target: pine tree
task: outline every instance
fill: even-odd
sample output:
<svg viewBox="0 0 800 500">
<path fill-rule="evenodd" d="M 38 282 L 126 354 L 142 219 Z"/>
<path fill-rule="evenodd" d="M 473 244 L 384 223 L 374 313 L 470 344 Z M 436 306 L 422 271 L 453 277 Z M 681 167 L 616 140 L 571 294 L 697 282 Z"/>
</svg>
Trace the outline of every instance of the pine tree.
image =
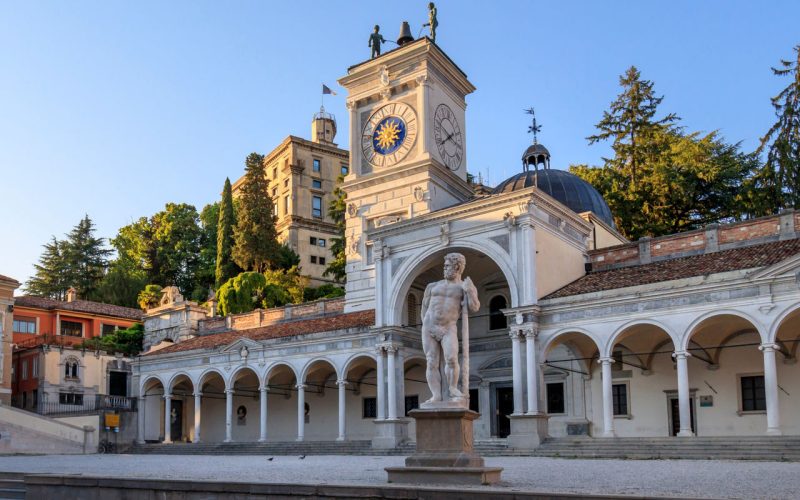
<svg viewBox="0 0 800 500">
<path fill-rule="evenodd" d="M 68 284 L 77 290 L 78 297 L 89 300 L 98 299 L 98 289 L 108 267 L 108 256 L 113 252 L 105 247 L 105 239 L 94 237 L 95 227 L 89 216 L 85 215 L 84 219 L 79 222 L 68 235 L 63 247 L 63 256 L 65 261 Z"/>
<path fill-rule="evenodd" d="M 63 254 L 64 241 L 59 241 L 54 235 L 50 242 L 43 245 L 44 250 L 39 259 L 39 263 L 34 265 L 35 273 L 25 285 L 25 289 L 28 294 L 59 300 L 64 300 L 67 289 L 71 286 L 67 283 L 66 266 Z"/>
<path fill-rule="evenodd" d="M 234 243 L 234 229 L 236 225 L 236 216 L 235 216 L 231 184 L 229 178 L 226 178 L 222 195 L 222 199 L 219 206 L 219 217 L 217 226 L 215 288 L 219 288 L 225 282 L 239 274 L 240 270 L 239 266 L 233 261 L 232 254 Z"/>
<path fill-rule="evenodd" d="M 234 262 L 242 269 L 261 272 L 273 266 L 278 246 L 276 233 L 273 201 L 269 194 L 263 156 L 252 152 L 246 159 L 245 176 L 239 200 L 239 206 L 238 217 L 235 234 L 235 242 L 232 254 Z"/>
<path fill-rule="evenodd" d="M 611 103 L 610 111 L 605 111 L 602 119 L 596 126 L 600 132 L 587 138 L 590 144 L 609 139 L 613 139 L 612 147 L 615 153 L 615 158 L 606 160 L 607 165 L 615 169 L 630 179 L 630 188 L 636 190 L 641 167 L 654 153 L 651 140 L 653 133 L 668 127 L 679 118 L 671 113 L 660 119 L 656 119 L 657 108 L 664 98 L 655 96 L 653 83 L 648 80 L 642 80 L 639 70 L 632 65 L 619 80 L 623 92 Z"/>
<path fill-rule="evenodd" d="M 774 213 L 784 208 L 800 208 L 800 44 L 794 48 L 796 55 L 796 61 L 781 60 L 780 68 L 771 68 L 775 76 L 789 76 L 792 80 L 780 93 L 771 99 L 778 120 L 761 139 L 757 153 L 767 150 L 767 159 L 763 168 L 755 177 L 760 180 L 761 186 L 768 194 L 762 196 L 762 206 L 757 206 L 756 211 L 762 214 Z"/>
<path fill-rule="evenodd" d="M 337 185 L 333 192 L 334 198 L 330 203 L 328 210 L 328 215 L 335 223 L 339 232 L 340 236 L 332 238 L 331 247 L 331 251 L 334 257 L 324 272 L 323 276 L 331 276 L 338 282 L 346 282 L 346 241 L 345 232 L 346 224 L 345 220 L 346 208 L 346 193 L 341 187 L 344 177 L 340 175 L 337 181 Z"/>
</svg>

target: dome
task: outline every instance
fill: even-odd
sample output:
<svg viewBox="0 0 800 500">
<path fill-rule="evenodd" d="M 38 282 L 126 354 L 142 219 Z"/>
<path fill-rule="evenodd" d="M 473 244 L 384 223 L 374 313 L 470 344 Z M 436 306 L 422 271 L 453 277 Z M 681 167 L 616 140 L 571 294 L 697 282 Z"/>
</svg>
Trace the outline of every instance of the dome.
<svg viewBox="0 0 800 500">
<path fill-rule="evenodd" d="M 537 157 L 542 156 L 546 156 L 549 160 L 550 154 L 546 147 L 539 143 L 535 143 L 527 148 L 525 152 L 522 157 L 522 160 L 525 161 L 530 158 L 533 160 Z M 533 161 L 530 162 L 533 163 Z"/>
<path fill-rule="evenodd" d="M 590 211 L 611 227 L 615 227 L 610 209 L 605 201 L 597 190 L 587 182 L 577 176 L 566 171 L 549 169 L 541 169 L 537 172 L 530 170 L 517 174 L 502 182 L 493 190 L 493 194 L 500 194 L 535 186 L 539 189 L 577 213 Z M 539 145 L 534 145 L 530 148 L 538 147 L 545 148 Z"/>
</svg>

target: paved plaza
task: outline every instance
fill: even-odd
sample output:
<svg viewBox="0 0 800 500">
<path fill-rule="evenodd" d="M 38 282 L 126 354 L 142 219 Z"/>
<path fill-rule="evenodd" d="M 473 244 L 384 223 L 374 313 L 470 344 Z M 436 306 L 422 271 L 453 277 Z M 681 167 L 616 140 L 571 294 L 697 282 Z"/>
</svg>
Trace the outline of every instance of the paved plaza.
<svg viewBox="0 0 800 500">
<path fill-rule="evenodd" d="M 578 460 L 532 457 L 498 457 L 487 459 L 487 466 L 499 466 L 504 468 L 501 490 L 591 494 L 612 494 L 699 498 L 773 499 L 796 498 L 800 488 L 800 463 L 731 461 L 609 460 Z M 264 456 L 230 456 L 90 455 L 82 456 L 51 455 L 47 456 L 0 456 L 0 472 L 75 474 L 98 476 L 134 478 L 196 480 L 228 480 L 232 482 L 263 482 L 309 484 L 359 485 L 386 484 L 384 467 L 403 465 L 404 457 L 368 456 L 309 456 L 304 459 L 292 456 L 275 456 L 271 462 Z"/>
</svg>

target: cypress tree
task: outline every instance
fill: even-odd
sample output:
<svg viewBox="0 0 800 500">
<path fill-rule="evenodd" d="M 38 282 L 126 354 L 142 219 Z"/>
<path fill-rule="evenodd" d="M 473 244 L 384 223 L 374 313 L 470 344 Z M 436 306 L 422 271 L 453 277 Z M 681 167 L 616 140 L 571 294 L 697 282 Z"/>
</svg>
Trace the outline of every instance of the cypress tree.
<svg viewBox="0 0 800 500">
<path fill-rule="evenodd" d="M 231 184 L 229 178 L 226 178 L 219 208 L 219 216 L 217 228 L 215 286 L 217 289 L 228 280 L 238 275 L 239 271 L 239 266 L 233 261 L 232 254 L 234 243 L 234 228 L 236 224 L 233 201 Z"/>
<path fill-rule="evenodd" d="M 232 254 L 234 262 L 244 270 L 262 272 L 274 265 L 278 245 L 273 202 L 269 194 L 263 156 L 256 153 L 252 153 L 246 158 L 245 177 L 242 187 L 235 234 L 235 242 Z"/>
<path fill-rule="evenodd" d="M 63 300 L 70 285 L 67 282 L 65 261 L 63 255 L 63 250 L 64 242 L 59 240 L 54 235 L 50 242 L 43 245 L 44 250 L 39 259 L 39 264 L 34 264 L 35 272 L 34 276 L 29 279 L 25 286 L 27 294 L 59 300 Z"/>
</svg>

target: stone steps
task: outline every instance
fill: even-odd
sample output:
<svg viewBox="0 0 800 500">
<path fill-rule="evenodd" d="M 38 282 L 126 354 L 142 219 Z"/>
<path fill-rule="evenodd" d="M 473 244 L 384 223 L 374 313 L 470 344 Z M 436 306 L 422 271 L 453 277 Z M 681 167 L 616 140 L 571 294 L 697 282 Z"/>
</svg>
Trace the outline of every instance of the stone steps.
<svg viewBox="0 0 800 500">
<path fill-rule="evenodd" d="M 23 477 L 24 474 L 12 472 L 0 472 L 0 500 L 20 499 L 24 499 L 26 494 L 26 489 Z"/>
</svg>

